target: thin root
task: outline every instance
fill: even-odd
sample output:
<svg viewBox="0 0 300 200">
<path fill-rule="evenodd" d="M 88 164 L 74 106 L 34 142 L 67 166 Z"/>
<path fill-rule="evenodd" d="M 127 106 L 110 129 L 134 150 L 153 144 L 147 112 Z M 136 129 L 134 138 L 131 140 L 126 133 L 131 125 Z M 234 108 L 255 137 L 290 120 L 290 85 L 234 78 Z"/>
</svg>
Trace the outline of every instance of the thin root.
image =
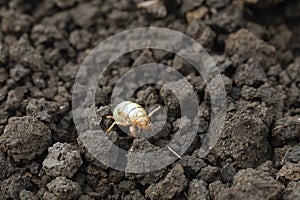
<svg viewBox="0 0 300 200">
<path fill-rule="evenodd" d="M 179 154 L 174 151 L 169 145 L 167 145 L 168 149 L 176 156 L 180 159 L 182 158 Z"/>
</svg>

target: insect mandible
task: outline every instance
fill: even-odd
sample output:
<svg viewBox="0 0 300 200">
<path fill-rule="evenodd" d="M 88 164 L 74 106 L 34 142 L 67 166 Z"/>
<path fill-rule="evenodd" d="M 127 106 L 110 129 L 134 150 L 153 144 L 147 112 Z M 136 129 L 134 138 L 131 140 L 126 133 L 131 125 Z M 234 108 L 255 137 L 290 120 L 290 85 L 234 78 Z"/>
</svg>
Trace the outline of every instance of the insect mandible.
<svg viewBox="0 0 300 200">
<path fill-rule="evenodd" d="M 130 126 L 130 131 L 131 135 L 135 138 L 137 138 L 136 131 L 135 127 L 137 126 L 139 129 L 146 130 L 153 129 L 153 125 L 152 125 L 150 117 L 156 112 L 160 109 L 160 105 L 148 114 L 144 108 L 138 104 L 130 101 L 123 101 L 117 105 L 113 111 L 113 116 L 107 116 L 106 118 L 114 119 L 115 120 L 111 126 L 107 129 L 106 133 L 109 133 L 116 124 L 118 125 L 125 126 Z"/>
</svg>

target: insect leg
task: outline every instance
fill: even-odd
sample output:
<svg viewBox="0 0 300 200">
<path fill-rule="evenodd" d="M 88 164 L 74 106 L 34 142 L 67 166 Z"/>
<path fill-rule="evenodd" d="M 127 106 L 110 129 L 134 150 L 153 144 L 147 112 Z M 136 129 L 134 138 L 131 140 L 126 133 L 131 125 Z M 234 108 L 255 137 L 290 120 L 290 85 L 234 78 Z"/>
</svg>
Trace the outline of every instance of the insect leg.
<svg viewBox="0 0 300 200">
<path fill-rule="evenodd" d="M 138 133 L 142 132 L 141 131 L 141 128 L 138 126 L 137 125 L 138 129 Z"/>
<path fill-rule="evenodd" d="M 114 117 L 112 116 L 106 116 L 107 119 L 114 119 Z"/>
<path fill-rule="evenodd" d="M 130 125 L 130 132 L 134 138 L 137 138 L 136 134 L 135 127 L 133 124 L 131 127 Z"/>
<path fill-rule="evenodd" d="M 157 128 L 154 124 L 150 122 L 150 126 L 152 132 L 153 130 L 154 132 L 155 128 Z"/>
<path fill-rule="evenodd" d="M 160 106 L 158 106 L 158 107 L 154 109 L 154 110 L 150 112 L 148 116 L 150 117 L 156 112 L 159 110 L 160 110 Z"/>
<path fill-rule="evenodd" d="M 114 125 L 118 123 L 114 122 L 113 123 L 106 131 L 106 133 L 109 133 L 114 126 Z"/>
<path fill-rule="evenodd" d="M 109 133 L 114 126 L 114 125 L 118 124 L 116 125 L 128 126 L 128 124 L 120 122 L 115 122 L 107 129 L 106 133 Z"/>
</svg>

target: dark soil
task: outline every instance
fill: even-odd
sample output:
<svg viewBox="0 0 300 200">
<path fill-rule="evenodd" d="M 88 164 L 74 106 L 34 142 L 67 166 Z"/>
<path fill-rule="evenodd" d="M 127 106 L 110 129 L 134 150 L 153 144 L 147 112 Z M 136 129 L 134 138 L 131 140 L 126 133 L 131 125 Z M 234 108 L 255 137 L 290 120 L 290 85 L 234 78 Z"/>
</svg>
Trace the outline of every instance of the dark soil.
<svg viewBox="0 0 300 200">
<path fill-rule="evenodd" d="M 285 199 L 289 200 L 300 199 L 300 22 L 300 0 L 165 0 L 145 9 L 136 7 L 142 0 L 131 0 L 125 1 L 109 0 L 0 0 L 0 200 L 51 199 L 76 199 L 80 200 L 103 199 L 124 199 L 128 200 L 159 199 L 186 199 L 190 200 L 203 199 Z M 165 27 L 183 32 L 201 43 L 216 62 L 223 79 L 227 96 L 227 109 L 225 125 L 220 139 L 209 155 L 204 158 L 198 158 L 201 143 L 208 129 L 210 120 L 210 101 L 209 92 L 201 76 L 186 62 L 178 56 L 163 51 L 150 49 L 135 51 L 124 55 L 110 66 L 99 82 L 99 88 L 96 97 L 97 113 L 103 128 L 108 128 L 112 121 L 104 117 L 110 114 L 110 98 L 115 83 L 122 75 L 133 67 L 152 62 L 168 64 L 185 76 L 193 86 L 199 98 L 200 123 L 197 135 L 191 146 L 183 156 L 174 163 L 160 170 L 143 174 L 131 174 L 109 168 L 93 158 L 79 140 L 72 118 L 72 88 L 78 68 L 87 54 L 103 40 L 118 33 L 133 28 L 146 26 Z M 140 87 L 131 100 L 147 108 L 158 103 L 165 105 L 168 116 L 167 122 L 160 133 L 147 139 L 134 139 L 117 127 L 110 133 L 110 139 L 120 147 L 126 150 L 145 152 L 165 146 L 177 130 L 180 118 L 179 105 L 175 95 L 154 84 Z M 191 121 L 184 119 L 187 126 Z M 158 115 L 157 126 L 161 123 Z"/>
</svg>

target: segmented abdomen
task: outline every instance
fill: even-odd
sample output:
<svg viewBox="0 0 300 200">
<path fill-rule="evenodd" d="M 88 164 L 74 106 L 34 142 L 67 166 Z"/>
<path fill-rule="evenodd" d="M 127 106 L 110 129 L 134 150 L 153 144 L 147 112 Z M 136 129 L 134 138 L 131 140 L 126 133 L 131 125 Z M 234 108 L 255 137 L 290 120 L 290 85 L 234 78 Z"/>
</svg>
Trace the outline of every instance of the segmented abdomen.
<svg viewBox="0 0 300 200">
<path fill-rule="evenodd" d="M 140 106 L 140 105 L 130 101 L 124 101 L 117 105 L 113 112 L 114 119 L 116 122 L 120 122 L 128 124 L 128 125 L 131 124 L 131 121 L 141 116 L 147 116 L 147 114 L 143 107 Z"/>
</svg>

